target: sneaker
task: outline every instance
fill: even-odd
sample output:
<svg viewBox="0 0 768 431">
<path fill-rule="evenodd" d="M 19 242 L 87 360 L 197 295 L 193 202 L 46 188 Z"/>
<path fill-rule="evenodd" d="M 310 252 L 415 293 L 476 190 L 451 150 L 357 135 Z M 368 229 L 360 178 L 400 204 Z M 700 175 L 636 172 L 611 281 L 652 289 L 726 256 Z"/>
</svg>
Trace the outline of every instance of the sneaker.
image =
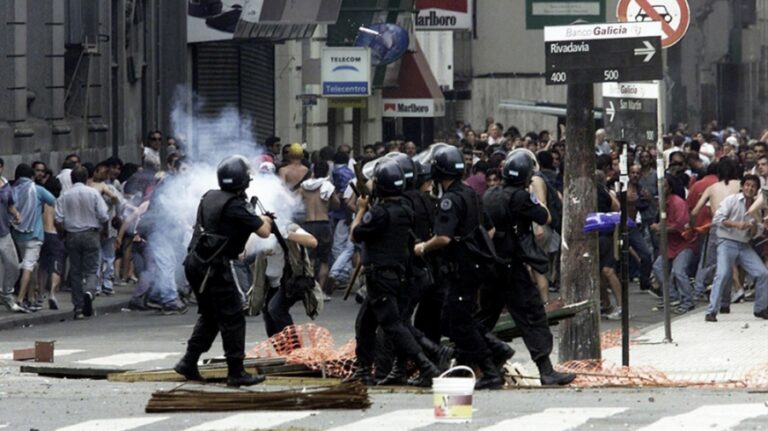
<svg viewBox="0 0 768 431">
<path fill-rule="evenodd" d="M 59 308 L 57 299 L 54 297 L 52 297 L 48 299 L 48 303 L 49 309 L 54 310 L 58 310 Z"/>
<path fill-rule="evenodd" d="M 82 313 L 84 316 L 89 317 L 93 315 L 93 293 L 91 292 L 85 292 L 84 295 L 84 303 Z"/>
<path fill-rule="evenodd" d="M 144 306 L 148 309 L 158 310 L 162 310 L 163 308 L 163 304 L 161 304 L 155 301 L 148 299 L 147 298 L 144 302 Z"/>
<path fill-rule="evenodd" d="M 616 307 L 613 312 L 610 313 L 606 315 L 606 319 L 614 321 L 617 321 L 622 319 L 622 310 L 620 307 Z"/>
<path fill-rule="evenodd" d="M 21 313 L 25 314 L 30 313 L 30 310 L 15 302 L 11 303 L 13 304 L 7 305 L 8 310 L 12 312 Z"/>
<path fill-rule="evenodd" d="M 680 305 L 672 310 L 672 312 L 678 315 L 682 315 L 687 313 L 687 312 L 691 311 L 696 307 L 692 305 L 688 306 Z"/>
<path fill-rule="evenodd" d="M 652 296 L 656 298 L 661 298 L 663 297 L 663 293 L 661 289 L 656 287 L 650 286 L 646 292 L 647 292 Z"/>
<path fill-rule="evenodd" d="M 42 310 L 43 306 L 36 304 L 38 303 L 32 303 L 25 301 L 23 305 L 23 307 L 30 311 L 31 312 L 36 312 Z"/>
<path fill-rule="evenodd" d="M 179 300 L 176 300 L 164 305 L 160 312 L 161 314 L 166 315 L 178 315 L 185 314 L 189 310 L 188 306 Z"/>
<path fill-rule="evenodd" d="M 756 317 L 764 319 L 768 319 L 768 308 L 765 309 L 759 312 L 755 312 L 754 315 Z"/>
<path fill-rule="evenodd" d="M 743 289 L 739 289 L 738 291 L 734 292 L 731 296 L 731 303 L 739 303 L 745 300 L 745 290 Z"/>
<path fill-rule="evenodd" d="M 693 296 L 693 300 L 696 302 L 708 303 L 709 302 L 709 298 L 707 294 L 703 293 L 694 293 Z"/>
<path fill-rule="evenodd" d="M 115 293 L 113 289 L 110 289 L 102 288 L 102 293 L 106 296 L 113 296 Z"/>
<path fill-rule="evenodd" d="M 705 321 L 708 322 L 717 322 L 716 314 L 714 313 L 707 313 L 705 316 Z"/>
<path fill-rule="evenodd" d="M 73 320 L 84 320 L 85 318 L 84 314 L 82 312 L 78 311 L 77 310 L 74 314 Z"/>
<path fill-rule="evenodd" d="M 678 298 L 678 300 L 671 300 L 670 303 L 670 307 L 673 309 L 681 304 L 681 302 Z M 657 303 L 657 306 L 655 306 L 659 309 L 664 309 L 664 302 L 665 301 L 661 300 Z"/>
<path fill-rule="evenodd" d="M 134 297 L 129 301 L 128 308 L 131 310 L 141 311 L 145 311 L 149 309 L 145 304 L 145 302 L 142 298 L 138 297 Z"/>
<path fill-rule="evenodd" d="M 719 312 L 722 314 L 730 314 L 731 310 L 729 305 L 723 305 L 722 307 L 721 305 Z"/>
</svg>

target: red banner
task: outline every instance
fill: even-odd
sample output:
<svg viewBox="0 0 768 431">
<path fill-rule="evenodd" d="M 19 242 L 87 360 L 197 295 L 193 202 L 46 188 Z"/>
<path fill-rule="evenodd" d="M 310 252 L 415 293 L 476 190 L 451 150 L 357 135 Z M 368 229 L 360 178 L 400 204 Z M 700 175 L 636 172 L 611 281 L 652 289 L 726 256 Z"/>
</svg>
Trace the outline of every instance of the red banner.
<svg viewBox="0 0 768 431">
<path fill-rule="evenodd" d="M 440 9 L 463 13 L 468 13 L 468 0 L 416 0 L 416 7 L 418 10 L 431 9 Z"/>
</svg>

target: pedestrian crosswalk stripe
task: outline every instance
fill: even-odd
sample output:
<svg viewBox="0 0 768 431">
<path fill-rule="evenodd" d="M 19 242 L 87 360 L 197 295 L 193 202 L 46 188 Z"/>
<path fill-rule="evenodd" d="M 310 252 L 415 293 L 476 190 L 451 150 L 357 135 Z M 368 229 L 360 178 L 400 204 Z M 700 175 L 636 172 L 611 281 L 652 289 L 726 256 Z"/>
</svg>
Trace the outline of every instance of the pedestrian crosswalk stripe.
<svg viewBox="0 0 768 431">
<path fill-rule="evenodd" d="M 328 431 L 358 431 L 362 430 L 369 431 L 407 431 L 418 428 L 427 426 L 436 422 L 433 409 L 414 409 L 412 410 L 399 410 L 385 414 L 368 418 L 339 427 L 333 428 Z"/>
<path fill-rule="evenodd" d="M 186 431 L 243 431 L 259 429 L 269 429 L 291 421 L 299 420 L 318 413 L 314 411 L 299 411 L 297 412 L 262 412 L 238 414 L 222 419 L 204 423 L 187 429 Z"/>
<path fill-rule="evenodd" d="M 551 431 L 567 430 L 581 426 L 591 419 L 601 419 L 618 414 L 627 410 L 627 408 L 619 407 L 621 408 L 548 408 L 541 412 L 502 421 L 492 426 L 480 429 L 480 431 L 504 431 L 517 429 L 521 430 L 532 429 L 539 429 Z"/>
<path fill-rule="evenodd" d="M 55 349 L 54 354 L 54 358 L 63 356 L 67 356 L 85 351 L 81 349 Z M 0 359 L 8 360 L 12 360 L 13 356 L 13 353 L 5 353 L 0 355 Z"/>
<path fill-rule="evenodd" d="M 161 360 L 171 356 L 179 355 L 179 353 L 173 352 L 139 352 L 135 353 L 126 353 L 88 359 L 75 362 L 89 365 L 114 366 L 124 366 L 144 362 L 156 360 Z"/>
<path fill-rule="evenodd" d="M 167 416 L 161 416 L 157 417 L 120 418 L 110 419 L 97 419 L 84 422 L 58 429 L 57 431 L 101 431 L 105 430 L 116 431 L 126 431 L 147 425 L 167 419 Z"/>
<path fill-rule="evenodd" d="M 701 430 L 714 431 L 731 429 L 746 419 L 759 416 L 768 415 L 768 408 L 762 404 L 721 404 L 717 405 L 706 405 L 698 408 L 687 413 L 663 418 L 637 431 L 646 431 L 662 429 L 689 430 Z"/>
</svg>

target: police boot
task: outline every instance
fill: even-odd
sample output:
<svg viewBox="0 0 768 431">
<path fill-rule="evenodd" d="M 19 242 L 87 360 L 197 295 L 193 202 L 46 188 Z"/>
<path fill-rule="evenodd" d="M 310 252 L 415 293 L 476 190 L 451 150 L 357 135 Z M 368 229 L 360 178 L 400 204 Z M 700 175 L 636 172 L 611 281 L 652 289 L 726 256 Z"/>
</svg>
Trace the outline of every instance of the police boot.
<svg viewBox="0 0 768 431">
<path fill-rule="evenodd" d="M 420 353 L 413 359 L 419 368 L 419 375 L 417 378 L 409 380 L 407 384 L 420 387 L 431 387 L 433 377 L 439 376 L 440 370 L 429 359 L 424 353 Z"/>
<path fill-rule="evenodd" d="M 358 381 L 363 384 L 367 386 L 373 386 L 375 383 L 374 378 L 372 374 L 372 370 L 370 365 L 362 364 L 356 361 L 356 368 L 353 374 L 343 380 L 343 383 L 348 383 Z"/>
<path fill-rule="evenodd" d="M 489 332 L 484 335 L 485 340 L 491 351 L 492 355 L 492 360 L 495 366 L 500 369 L 503 367 L 506 362 L 514 356 L 515 352 L 507 343 L 501 340 Z"/>
<path fill-rule="evenodd" d="M 395 358 L 392 364 L 392 367 L 390 371 L 387 376 L 380 380 L 375 384 L 379 385 L 405 385 L 407 382 L 407 375 L 403 360 Z"/>
<path fill-rule="evenodd" d="M 483 376 L 475 383 L 475 389 L 479 390 L 486 389 L 501 389 L 504 385 L 504 380 L 500 374 L 498 368 L 490 357 L 486 357 L 477 364 Z"/>
<path fill-rule="evenodd" d="M 566 385 L 572 382 L 576 376 L 572 373 L 562 373 L 555 371 L 549 358 L 545 357 L 537 362 L 540 374 L 540 380 L 542 385 Z"/>
<path fill-rule="evenodd" d="M 451 360 L 454 356 L 455 352 L 453 348 L 449 346 L 440 344 L 439 345 L 427 337 L 422 335 L 417 341 L 427 355 L 435 361 L 435 363 L 440 370 L 444 370 L 448 368 Z"/>
<path fill-rule="evenodd" d="M 183 376 L 187 380 L 204 382 L 205 380 L 200 373 L 197 364 L 200 354 L 188 351 L 185 354 L 174 367 L 174 371 Z"/>
<path fill-rule="evenodd" d="M 243 358 L 226 358 L 228 369 L 227 386 L 235 387 L 255 385 L 261 383 L 265 380 L 265 376 L 261 375 L 251 375 L 246 372 L 243 366 Z"/>
</svg>

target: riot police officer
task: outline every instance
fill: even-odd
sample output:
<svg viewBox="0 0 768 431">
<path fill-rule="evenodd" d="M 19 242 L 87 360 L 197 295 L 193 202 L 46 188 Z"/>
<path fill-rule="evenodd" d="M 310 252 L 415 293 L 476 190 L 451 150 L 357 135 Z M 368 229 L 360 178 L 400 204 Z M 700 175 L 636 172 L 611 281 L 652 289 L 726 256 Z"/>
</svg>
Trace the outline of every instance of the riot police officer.
<svg viewBox="0 0 768 431">
<path fill-rule="evenodd" d="M 251 180 L 249 163 L 243 156 L 229 156 L 220 162 L 217 169 L 218 184 L 221 190 L 209 190 L 199 204 L 196 227 L 185 264 L 185 272 L 197 299 L 199 318 L 188 341 L 186 353 L 173 369 L 189 380 L 203 380 L 197 368 L 197 362 L 201 354 L 209 350 L 216 336 L 220 331 L 228 369 L 227 386 L 245 386 L 262 383 L 264 376 L 253 376 L 245 372 L 243 364 L 245 344 L 244 294 L 235 283 L 230 266 L 230 261 L 237 259 L 252 232 L 263 238 L 269 237 L 272 229 L 272 217 L 268 215 L 258 216 L 246 201 L 245 191 Z M 205 268 L 205 274 L 200 274 L 201 268 Z"/>
<path fill-rule="evenodd" d="M 375 357 L 376 343 L 376 329 L 380 326 L 393 347 L 395 356 L 402 364 L 407 359 L 414 360 L 420 371 L 419 386 L 430 386 L 432 377 L 440 372 L 424 353 L 402 321 L 399 305 L 406 278 L 407 262 L 402 258 L 409 254 L 410 237 L 409 230 L 413 222 L 413 214 L 402 198 L 405 182 L 404 173 L 396 161 L 385 159 L 376 163 L 373 175 L 373 194 L 380 201 L 368 210 L 368 197 L 360 197 L 357 202 L 358 210 L 350 228 L 353 241 L 362 243 L 367 291 L 367 296 L 358 314 L 356 322 L 356 372 L 351 378 L 369 385 L 374 383 L 371 368 Z"/>
<path fill-rule="evenodd" d="M 440 249 L 444 249 L 443 257 L 448 289 L 442 313 L 442 327 L 444 331 L 455 344 L 460 362 L 477 365 L 484 375 L 476 384 L 476 389 L 497 389 L 502 387 L 504 382 L 492 360 L 492 351 L 485 336 L 485 332 L 473 316 L 476 304 L 479 281 L 485 276 L 480 260 L 469 250 L 466 239 L 482 224 L 492 231 L 492 227 L 483 216 L 483 209 L 479 196 L 461 181 L 464 171 L 464 161 L 462 153 L 455 147 L 443 144 L 436 148 L 432 157 L 432 177 L 439 182 L 438 188 L 444 192 L 439 203 L 433 229 L 433 236 L 427 241 L 415 244 L 414 252 L 418 257 Z"/>
<path fill-rule="evenodd" d="M 434 342 L 413 325 L 413 316 L 417 306 L 426 292 L 434 286 L 434 279 L 431 268 L 425 257 L 417 257 L 411 253 L 408 263 L 406 283 L 407 287 L 402 293 L 399 303 L 402 321 L 429 358 L 438 364 L 440 368 L 445 368 L 453 355 L 453 349 L 439 344 L 439 338 Z M 416 240 L 420 241 L 431 237 L 431 231 L 435 210 L 435 206 L 432 200 L 427 194 L 416 188 L 419 168 L 416 163 L 404 153 L 392 152 L 384 157 L 396 161 L 403 171 L 405 180 L 405 190 L 403 194 L 403 200 L 411 210 L 414 216 L 413 223 L 409 232 L 411 236 L 411 241 Z M 384 378 L 378 381 L 378 385 L 404 384 L 407 380 L 407 375 L 404 364 L 395 358 L 391 363 L 391 370 Z M 376 366 L 387 365 L 382 363 L 383 359 L 381 354 L 377 356 Z M 439 313 L 436 322 L 439 329 Z M 412 253 L 412 242 L 408 248 Z"/>
<path fill-rule="evenodd" d="M 541 381 L 543 385 L 568 384 L 576 377 L 572 374 L 559 373 L 553 369 L 549 356 L 552 350 L 553 338 L 548 326 L 545 310 L 540 295 L 523 263 L 519 241 L 522 235 L 530 234 L 532 221 L 542 225 L 550 223 L 551 218 L 549 212 L 528 190 L 535 167 L 535 157 L 532 153 L 524 151 L 512 151 L 505 161 L 502 174 L 504 182 L 503 187 L 489 190 L 485 195 L 483 201 L 486 210 L 492 219 L 495 227 L 494 243 L 497 253 L 506 263 L 495 272 L 495 280 L 481 293 L 481 309 L 477 316 L 484 326 L 489 329 L 494 327 L 505 304 L 517 327 L 521 330 L 524 342 L 533 360 L 539 368 Z"/>
</svg>

